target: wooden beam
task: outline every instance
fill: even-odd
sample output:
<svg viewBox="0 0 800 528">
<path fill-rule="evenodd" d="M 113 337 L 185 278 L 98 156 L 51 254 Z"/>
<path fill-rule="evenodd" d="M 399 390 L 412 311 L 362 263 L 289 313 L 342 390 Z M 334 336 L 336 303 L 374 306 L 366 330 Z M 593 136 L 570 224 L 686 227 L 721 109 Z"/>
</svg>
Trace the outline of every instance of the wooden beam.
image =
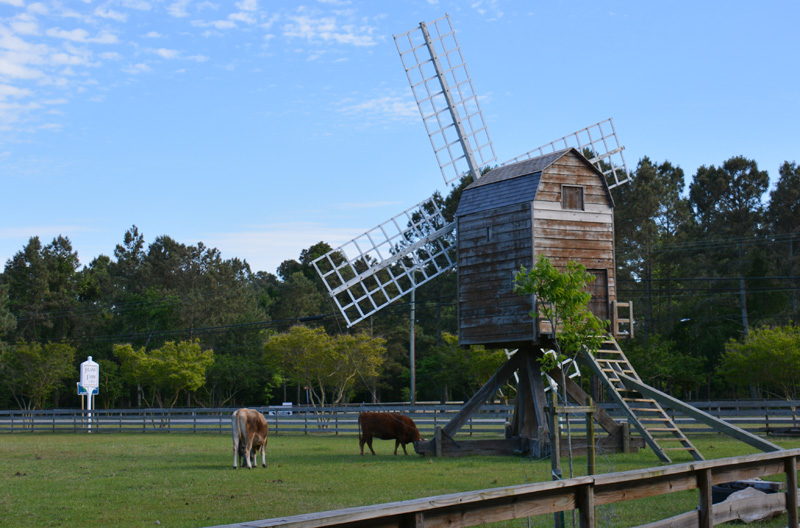
<svg viewBox="0 0 800 528">
<path fill-rule="evenodd" d="M 786 479 L 786 506 L 788 517 L 788 526 L 791 528 L 798 528 L 798 502 L 797 465 L 797 461 L 796 457 L 790 457 L 784 460 Z"/>
<path fill-rule="evenodd" d="M 593 486 L 587 485 L 580 488 L 577 492 L 577 505 L 579 509 L 579 524 L 580 528 L 594 528 L 596 521 L 595 516 L 594 493 Z"/>
<path fill-rule="evenodd" d="M 574 401 L 580 405 L 589 405 L 589 395 L 575 382 L 565 375 L 562 379 L 562 373 L 561 369 L 556 367 L 546 373 L 563 388 L 565 388 L 568 395 Z M 617 422 L 603 409 L 598 407 L 593 417 L 601 427 L 613 437 L 622 433 L 621 424 Z"/>
<path fill-rule="evenodd" d="M 711 469 L 703 469 L 698 472 L 697 477 L 697 486 L 699 490 L 698 525 L 699 528 L 713 528 L 713 506 Z"/>
<path fill-rule="evenodd" d="M 505 362 L 485 384 L 468 400 L 457 414 L 444 426 L 443 431 L 449 436 L 453 437 L 467 421 L 472 414 L 488 399 L 495 394 L 499 387 L 508 380 L 515 370 L 519 368 L 522 359 L 519 354 L 515 354 Z"/>
<path fill-rule="evenodd" d="M 224 528 L 257 528 L 280 527 L 285 528 L 358 527 L 381 528 L 424 524 L 425 528 L 455 528 L 571 510 L 593 502 L 598 505 L 638 499 L 701 487 L 710 505 L 710 487 L 721 473 L 734 474 L 739 470 L 745 472 L 762 464 L 779 474 L 797 465 L 800 448 L 779 452 L 750 455 L 607 474 L 457 493 L 384 504 L 380 504 L 227 525 Z M 773 500 L 787 502 L 784 494 L 772 494 Z M 697 526 L 698 513 L 693 511 L 694 522 L 693 526 Z M 584 495 L 590 488 L 593 496 Z M 728 508 L 718 505 L 713 510 Z"/>
<path fill-rule="evenodd" d="M 781 447 L 758 436 L 726 422 L 650 386 L 623 374 L 616 374 L 627 387 L 637 390 L 643 394 L 652 398 L 663 406 L 667 406 L 679 411 L 710 427 L 714 430 L 732 437 L 765 452 L 780 451 Z"/>
</svg>

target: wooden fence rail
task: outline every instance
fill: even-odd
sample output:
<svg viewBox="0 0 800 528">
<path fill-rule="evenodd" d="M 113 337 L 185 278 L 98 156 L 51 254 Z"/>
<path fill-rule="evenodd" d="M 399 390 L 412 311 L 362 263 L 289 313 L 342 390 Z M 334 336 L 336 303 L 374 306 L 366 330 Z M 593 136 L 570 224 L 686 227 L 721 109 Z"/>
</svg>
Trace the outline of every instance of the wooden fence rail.
<svg viewBox="0 0 800 528">
<path fill-rule="evenodd" d="M 727 503 L 712 505 L 712 486 L 716 484 L 786 473 L 786 491 L 779 499 L 767 501 L 788 512 L 789 527 L 798 527 L 797 467 L 800 449 L 790 450 L 591 476 L 580 477 L 557 481 L 521 485 L 436 496 L 405 501 L 218 526 L 213 528 L 314 528 L 348 526 L 363 528 L 374 527 L 394 527 L 457 528 L 573 510 L 577 510 L 581 528 L 592 528 L 596 525 L 595 506 L 656 496 L 679 491 L 699 490 L 699 505 L 689 525 L 709 528 L 720 522 L 714 515 L 733 508 Z"/>
<path fill-rule="evenodd" d="M 72 409 L 39 410 L 35 411 L 0 410 L 0 433 L 35 432 L 85 432 L 89 430 L 105 433 L 119 432 L 134 433 L 168 432 L 173 433 L 228 433 L 230 426 L 230 418 L 233 408 L 175 408 L 171 409 L 99 409 L 90 412 Z M 330 407 L 321 412 L 306 406 L 280 406 L 256 407 L 267 415 L 272 434 L 320 434 L 353 435 L 358 433 L 357 416 L 361 410 L 380 410 L 401 412 L 410 416 L 415 420 L 423 436 L 430 437 L 436 428 L 448 422 L 460 409 L 460 404 L 419 404 L 412 406 L 405 404 L 361 405 Z M 717 402 L 694 402 L 694 406 L 751 432 L 777 431 L 782 429 L 799 428 L 798 412 L 800 401 L 721 401 Z M 470 436 L 503 435 L 505 423 L 513 409 L 510 405 L 488 404 L 467 422 L 460 434 Z M 689 434 L 711 432 L 710 428 L 678 413 L 673 413 L 676 423 Z M 584 423 L 582 417 L 573 417 L 570 423 L 573 433 L 584 434 Z M 622 414 L 611 404 L 601 404 L 616 420 L 624 420 Z"/>
</svg>

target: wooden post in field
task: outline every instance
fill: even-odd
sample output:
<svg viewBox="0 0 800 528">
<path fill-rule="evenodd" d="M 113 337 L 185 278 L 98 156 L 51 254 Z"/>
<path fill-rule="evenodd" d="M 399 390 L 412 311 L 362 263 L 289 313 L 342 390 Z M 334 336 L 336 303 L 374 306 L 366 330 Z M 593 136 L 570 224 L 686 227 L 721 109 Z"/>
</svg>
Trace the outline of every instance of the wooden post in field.
<svg viewBox="0 0 800 528">
<path fill-rule="evenodd" d="M 551 390 L 551 415 L 552 419 L 550 428 L 551 436 L 550 446 L 551 452 L 551 462 L 552 480 L 562 480 L 560 456 L 560 435 L 559 418 L 557 408 L 558 401 L 557 400 L 558 396 L 556 390 Z M 564 528 L 564 512 L 554 512 L 554 528 Z"/>
<path fill-rule="evenodd" d="M 594 400 L 589 396 L 588 403 L 591 410 L 586 413 L 587 448 L 587 474 L 591 475 L 595 473 L 596 463 L 596 457 L 595 436 L 593 416 Z"/>
<path fill-rule="evenodd" d="M 798 528 L 798 495 L 797 472 L 797 461 L 796 457 L 789 457 L 784 460 L 786 479 L 786 506 L 788 519 L 788 526 L 791 528 Z"/>
<path fill-rule="evenodd" d="M 703 469 L 698 472 L 697 477 L 697 483 L 699 491 L 698 528 L 713 528 L 713 512 L 712 489 L 712 478 L 710 469 Z"/>
</svg>

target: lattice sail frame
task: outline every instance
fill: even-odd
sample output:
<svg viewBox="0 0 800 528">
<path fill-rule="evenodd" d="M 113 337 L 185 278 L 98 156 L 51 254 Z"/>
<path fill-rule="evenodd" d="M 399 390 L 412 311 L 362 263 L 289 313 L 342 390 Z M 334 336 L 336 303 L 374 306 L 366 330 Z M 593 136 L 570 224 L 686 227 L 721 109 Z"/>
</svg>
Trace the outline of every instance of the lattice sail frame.
<svg viewBox="0 0 800 528">
<path fill-rule="evenodd" d="M 475 179 L 480 178 L 480 168 L 495 162 L 496 157 L 461 50 L 448 15 L 428 23 L 423 22 L 416 28 L 405 33 L 394 35 L 394 40 L 444 180 L 448 185 L 458 180 L 466 173 L 471 173 Z"/>
<path fill-rule="evenodd" d="M 597 167 L 604 175 L 610 189 L 628 182 L 630 177 L 623 155 L 624 146 L 619 144 L 612 118 L 604 120 L 545 144 L 503 163 L 505 165 L 539 156 L 569 147 L 575 147 L 579 152 L 590 155 L 589 161 Z"/>
<path fill-rule="evenodd" d="M 336 249 L 314 260 L 313 264 L 349 327 L 353 326 L 414 289 L 455 266 L 455 224 L 446 221 L 434 195 Z"/>
</svg>

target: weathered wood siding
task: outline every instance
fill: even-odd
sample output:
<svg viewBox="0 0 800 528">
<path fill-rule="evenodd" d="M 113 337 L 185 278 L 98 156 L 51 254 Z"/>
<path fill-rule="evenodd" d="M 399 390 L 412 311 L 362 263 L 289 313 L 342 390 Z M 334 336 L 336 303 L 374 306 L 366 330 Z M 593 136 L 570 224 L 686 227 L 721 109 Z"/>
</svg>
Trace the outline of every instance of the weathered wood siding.
<svg viewBox="0 0 800 528">
<path fill-rule="evenodd" d="M 459 218 L 458 223 L 459 342 L 463 345 L 478 344 L 494 344 L 499 346 L 532 340 L 534 327 L 530 312 L 532 307 L 530 298 L 513 293 L 514 275 L 521 266 L 531 267 L 533 249 L 531 203 L 526 202 L 483 211 Z"/>
<path fill-rule="evenodd" d="M 542 172 L 538 190 L 533 205 L 533 222 L 534 258 L 544 254 L 556 267 L 563 267 L 571 260 L 579 262 L 589 270 L 607 270 L 608 302 L 616 300 L 616 281 L 614 251 L 613 204 L 599 175 L 574 153 L 569 152 Z M 584 210 L 564 210 L 561 205 L 561 184 L 584 186 Z"/>
</svg>

